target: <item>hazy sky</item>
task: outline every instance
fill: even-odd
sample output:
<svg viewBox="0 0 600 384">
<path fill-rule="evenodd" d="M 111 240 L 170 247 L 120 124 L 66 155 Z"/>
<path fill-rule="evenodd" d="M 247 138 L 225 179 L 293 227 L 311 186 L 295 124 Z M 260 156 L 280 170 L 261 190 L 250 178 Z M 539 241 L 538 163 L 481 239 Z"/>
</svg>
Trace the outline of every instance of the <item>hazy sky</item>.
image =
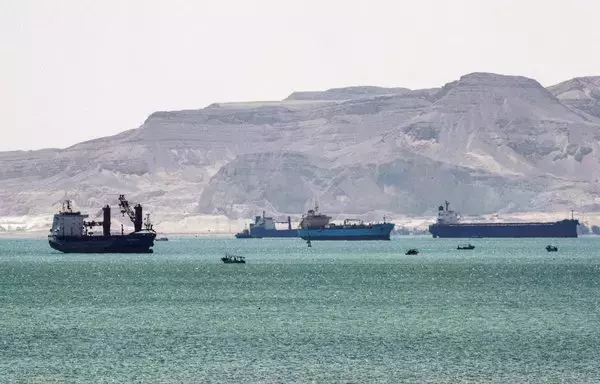
<svg viewBox="0 0 600 384">
<path fill-rule="evenodd" d="M 213 102 L 282 99 L 293 91 L 316 90 L 353 85 L 399 86 L 413 88 L 438 87 L 469 72 L 479 71 L 524 75 L 549 85 L 574 77 L 600 74 L 600 2 L 596 0 L 408 0 L 346 0 L 260 0 L 216 1 L 148 0 L 0 0 L 0 150 L 65 147 L 84 140 L 113 134 L 139 126 L 152 111 L 200 108 Z"/>
</svg>

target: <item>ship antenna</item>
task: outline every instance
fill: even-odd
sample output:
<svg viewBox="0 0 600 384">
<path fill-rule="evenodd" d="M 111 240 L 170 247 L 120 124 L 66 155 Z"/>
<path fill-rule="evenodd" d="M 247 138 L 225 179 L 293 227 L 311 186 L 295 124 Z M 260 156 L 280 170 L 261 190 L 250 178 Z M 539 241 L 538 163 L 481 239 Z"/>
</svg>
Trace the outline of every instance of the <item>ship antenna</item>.
<svg viewBox="0 0 600 384">
<path fill-rule="evenodd" d="M 574 216 L 573 209 L 571 211 L 571 219 L 574 220 Z"/>
<path fill-rule="evenodd" d="M 447 201 L 445 201 L 446 211 L 450 210 L 449 209 L 449 202 Z"/>
</svg>

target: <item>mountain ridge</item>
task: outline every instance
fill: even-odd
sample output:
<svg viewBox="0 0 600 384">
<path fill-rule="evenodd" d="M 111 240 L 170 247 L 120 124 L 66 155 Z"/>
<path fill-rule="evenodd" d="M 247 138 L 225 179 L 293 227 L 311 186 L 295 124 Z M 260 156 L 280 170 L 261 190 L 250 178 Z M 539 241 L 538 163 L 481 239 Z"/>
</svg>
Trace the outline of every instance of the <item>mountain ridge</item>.
<svg viewBox="0 0 600 384">
<path fill-rule="evenodd" d="M 293 92 L 282 101 L 215 103 L 203 109 L 152 112 L 140 127 L 111 136 L 85 141 L 64 149 L 0 152 L 0 178 L 4 187 L 0 195 L 0 216 L 50 215 L 53 202 L 69 196 L 83 209 L 96 210 L 122 193 L 149 208 L 158 218 L 221 214 L 234 218 L 251 217 L 265 209 L 270 214 L 303 213 L 318 199 L 323 211 L 333 214 L 370 215 L 374 212 L 401 215 L 433 215 L 440 202 L 448 198 L 457 210 L 470 214 L 538 211 L 547 212 L 589 208 L 600 204 L 600 194 L 595 182 L 600 178 L 600 110 L 596 111 L 600 98 L 600 77 L 575 78 L 546 88 L 531 78 L 474 72 L 437 88 L 418 90 L 365 86 L 338 88 L 322 91 Z"/>
</svg>

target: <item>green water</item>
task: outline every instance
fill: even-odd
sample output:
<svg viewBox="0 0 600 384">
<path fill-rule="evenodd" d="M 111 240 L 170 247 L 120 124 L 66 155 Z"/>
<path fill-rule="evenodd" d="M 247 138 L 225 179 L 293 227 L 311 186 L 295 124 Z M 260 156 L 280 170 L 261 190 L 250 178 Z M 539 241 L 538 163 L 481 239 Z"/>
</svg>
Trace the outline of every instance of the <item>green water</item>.
<svg viewBox="0 0 600 384">
<path fill-rule="evenodd" d="M 153 255 L 64 255 L 51 250 L 44 240 L 0 239 L 0 383 L 230 383 L 338 382 L 343 383 L 399 382 L 432 383 L 493 382 L 600 382 L 600 238 L 500 240 L 473 239 L 474 251 L 456 251 L 457 240 L 402 236 L 389 242 L 313 242 L 312 249 L 299 239 L 209 239 L 177 238 L 157 243 Z M 246 265 L 224 265 L 218 259 L 227 251 L 246 256 Z M 422 251 L 418 256 L 404 256 L 404 250 L 415 247 Z M 559 252 L 547 253 L 544 248 L 548 242 L 559 246 Z"/>
</svg>

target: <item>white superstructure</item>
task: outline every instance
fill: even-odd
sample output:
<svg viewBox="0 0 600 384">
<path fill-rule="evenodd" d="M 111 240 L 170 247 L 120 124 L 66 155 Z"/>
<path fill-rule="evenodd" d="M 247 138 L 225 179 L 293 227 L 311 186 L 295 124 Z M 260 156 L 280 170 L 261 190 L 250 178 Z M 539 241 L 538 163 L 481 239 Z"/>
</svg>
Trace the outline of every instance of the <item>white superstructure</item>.
<svg viewBox="0 0 600 384">
<path fill-rule="evenodd" d="M 263 211 L 263 215 L 261 216 L 255 216 L 255 222 L 252 226 L 263 227 L 264 229 L 271 230 L 276 230 L 275 223 L 272 217 L 266 217 L 265 215 L 265 211 Z"/>
<path fill-rule="evenodd" d="M 460 220 L 460 215 L 456 212 L 449 209 L 449 202 L 445 200 L 445 206 L 439 206 L 438 211 L 437 224 L 458 224 Z"/>
<path fill-rule="evenodd" d="M 319 204 L 315 203 L 315 208 L 308 211 L 306 215 L 303 215 L 300 225 L 301 228 L 310 229 L 323 228 L 328 224 L 332 217 L 322 214 L 318 210 L 318 205 Z"/>
<path fill-rule="evenodd" d="M 59 236 L 75 236 L 79 237 L 83 236 L 85 232 L 84 219 L 89 216 L 86 214 L 82 214 L 78 211 L 74 212 L 72 209 L 70 200 L 66 200 L 62 205 L 62 209 L 58 213 L 54 215 L 52 227 L 50 231 L 52 235 Z"/>
</svg>

